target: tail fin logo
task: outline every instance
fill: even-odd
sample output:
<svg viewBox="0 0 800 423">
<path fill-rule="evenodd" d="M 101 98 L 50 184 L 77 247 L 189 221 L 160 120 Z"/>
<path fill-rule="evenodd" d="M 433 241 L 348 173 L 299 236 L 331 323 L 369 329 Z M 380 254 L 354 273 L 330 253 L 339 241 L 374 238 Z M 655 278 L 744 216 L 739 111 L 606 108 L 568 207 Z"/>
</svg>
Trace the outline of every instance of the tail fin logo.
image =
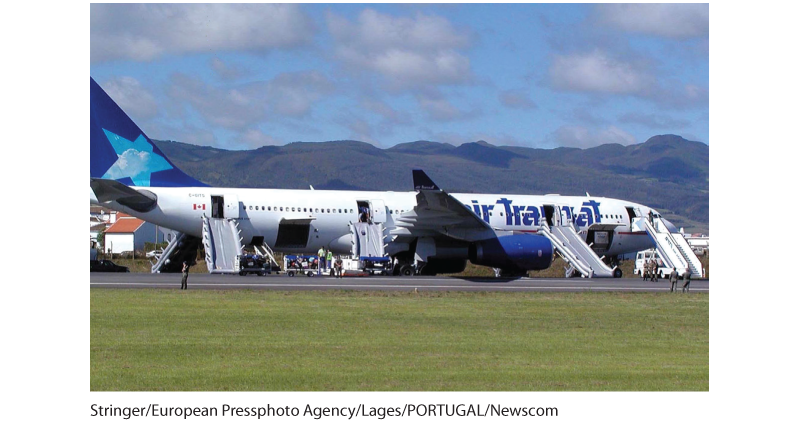
<svg viewBox="0 0 800 423">
<path fill-rule="evenodd" d="M 152 172 L 173 169 L 173 166 L 169 164 L 165 158 L 155 153 L 151 144 L 141 134 L 133 142 L 103 128 L 103 130 L 118 157 L 117 161 L 110 167 L 102 177 L 105 178 L 118 180 L 123 178 L 130 177 L 135 186 L 150 186 Z"/>
</svg>

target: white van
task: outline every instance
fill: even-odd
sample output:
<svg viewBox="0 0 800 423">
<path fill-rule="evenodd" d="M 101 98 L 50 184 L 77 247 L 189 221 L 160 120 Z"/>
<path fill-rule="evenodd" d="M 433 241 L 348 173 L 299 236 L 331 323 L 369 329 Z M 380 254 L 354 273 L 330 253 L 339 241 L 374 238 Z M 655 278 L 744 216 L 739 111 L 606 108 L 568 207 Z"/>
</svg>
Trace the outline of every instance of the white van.
<svg viewBox="0 0 800 423">
<path fill-rule="evenodd" d="M 641 277 L 642 278 L 645 264 L 650 262 L 650 260 L 655 259 L 658 265 L 658 278 L 668 278 L 673 268 L 664 267 L 664 263 L 655 249 L 649 249 L 647 250 L 639 251 L 636 256 L 633 273 Z M 678 270 L 679 274 L 682 273 L 681 270 Z"/>
</svg>

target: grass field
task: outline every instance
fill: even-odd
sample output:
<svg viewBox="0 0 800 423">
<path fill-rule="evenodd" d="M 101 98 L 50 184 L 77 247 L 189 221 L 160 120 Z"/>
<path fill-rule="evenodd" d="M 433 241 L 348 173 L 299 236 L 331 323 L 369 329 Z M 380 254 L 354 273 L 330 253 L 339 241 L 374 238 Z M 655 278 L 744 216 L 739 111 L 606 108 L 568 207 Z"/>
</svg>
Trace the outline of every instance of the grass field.
<svg viewBox="0 0 800 423">
<path fill-rule="evenodd" d="M 552 390 L 583 391 L 705 391 L 709 389 L 709 298 L 707 294 L 539 293 L 495 293 L 323 292 L 132 290 L 91 289 L 91 390 L 96 391 L 300 391 L 313 390 L 507 391 Z"/>
</svg>

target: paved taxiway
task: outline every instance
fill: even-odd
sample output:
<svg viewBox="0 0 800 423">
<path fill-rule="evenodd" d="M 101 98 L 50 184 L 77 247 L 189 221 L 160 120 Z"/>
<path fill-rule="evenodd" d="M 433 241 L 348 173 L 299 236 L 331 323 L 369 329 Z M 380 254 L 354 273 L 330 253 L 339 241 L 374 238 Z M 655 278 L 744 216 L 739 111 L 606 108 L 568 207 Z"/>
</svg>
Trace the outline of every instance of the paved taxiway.
<svg viewBox="0 0 800 423">
<path fill-rule="evenodd" d="M 322 276 L 308 277 L 304 276 L 292 277 L 284 275 L 269 275 L 262 277 L 254 275 L 243 276 L 232 275 L 190 274 L 188 283 L 189 289 L 224 290 L 236 289 L 269 290 L 390 290 L 408 291 L 416 289 L 430 291 L 484 291 L 507 292 L 578 292 L 593 291 L 624 292 L 668 292 L 671 284 L 666 280 L 661 280 L 657 283 L 643 281 L 639 278 L 627 279 L 591 279 L 575 278 L 571 279 L 509 278 L 465 278 L 421 276 L 417 277 L 350 277 L 340 279 Z M 132 288 L 179 289 L 181 274 L 115 273 L 90 273 L 90 287 L 95 288 Z M 709 293 L 709 280 L 692 280 L 689 290 L 694 293 Z M 682 286 L 683 282 L 679 280 L 678 289 Z"/>
</svg>

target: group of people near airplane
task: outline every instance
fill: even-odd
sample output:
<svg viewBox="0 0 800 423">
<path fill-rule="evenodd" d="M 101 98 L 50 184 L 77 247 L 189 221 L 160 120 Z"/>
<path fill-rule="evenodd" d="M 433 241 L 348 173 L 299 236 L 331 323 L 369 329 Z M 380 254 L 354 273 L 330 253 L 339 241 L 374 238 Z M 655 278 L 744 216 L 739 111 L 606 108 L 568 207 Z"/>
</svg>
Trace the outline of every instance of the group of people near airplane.
<svg viewBox="0 0 800 423">
<path fill-rule="evenodd" d="M 658 274 L 658 269 L 661 264 L 659 259 L 650 259 L 644 266 L 643 273 L 642 271 L 644 281 L 649 280 L 653 282 L 658 282 L 659 272 Z M 675 292 L 679 278 L 678 272 L 676 267 L 673 267 L 669 277 L 671 284 L 670 292 Z M 687 269 L 682 276 L 684 283 L 682 288 L 682 292 L 689 292 L 691 270 Z"/>
</svg>

